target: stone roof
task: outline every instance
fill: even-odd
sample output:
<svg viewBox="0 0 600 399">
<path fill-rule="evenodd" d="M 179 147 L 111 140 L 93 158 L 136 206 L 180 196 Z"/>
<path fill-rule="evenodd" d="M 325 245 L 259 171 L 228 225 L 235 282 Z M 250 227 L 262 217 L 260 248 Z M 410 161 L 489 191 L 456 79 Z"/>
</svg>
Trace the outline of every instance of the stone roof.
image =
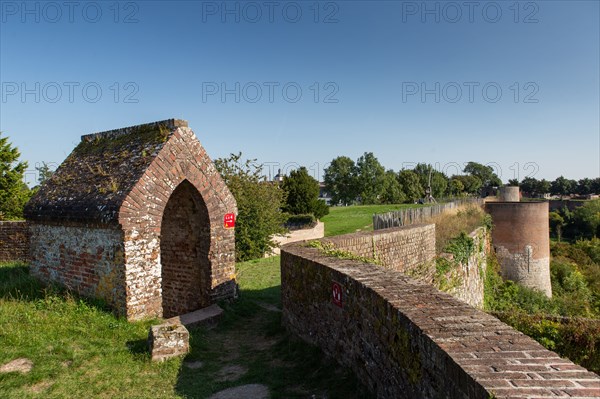
<svg viewBox="0 0 600 399">
<path fill-rule="evenodd" d="M 25 208 L 25 218 L 34 221 L 50 221 L 84 223 L 111 224 L 118 223 L 119 212 L 124 200 L 166 143 L 178 128 L 188 126 L 186 121 L 170 119 L 151 123 L 82 136 L 80 143 L 60 166 L 49 180 L 44 183 Z"/>
</svg>

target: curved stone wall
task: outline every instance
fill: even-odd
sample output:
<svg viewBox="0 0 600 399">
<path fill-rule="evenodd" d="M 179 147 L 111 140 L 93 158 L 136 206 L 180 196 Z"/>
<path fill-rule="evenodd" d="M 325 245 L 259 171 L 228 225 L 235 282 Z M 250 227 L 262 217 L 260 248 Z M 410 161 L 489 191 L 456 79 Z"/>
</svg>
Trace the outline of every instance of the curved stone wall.
<svg viewBox="0 0 600 399">
<path fill-rule="evenodd" d="M 283 321 L 288 330 L 320 348 L 341 364 L 351 368 L 360 380 L 379 398 L 505 398 L 550 397 L 555 398 L 600 397 L 600 377 L 544 348 L 535 341 L 489 315 L 429 286 L 400 273 L 380 266 L 326 256 L 318 249 L 295 243 L 282 248 L 281 264 Z"/>
</svg>

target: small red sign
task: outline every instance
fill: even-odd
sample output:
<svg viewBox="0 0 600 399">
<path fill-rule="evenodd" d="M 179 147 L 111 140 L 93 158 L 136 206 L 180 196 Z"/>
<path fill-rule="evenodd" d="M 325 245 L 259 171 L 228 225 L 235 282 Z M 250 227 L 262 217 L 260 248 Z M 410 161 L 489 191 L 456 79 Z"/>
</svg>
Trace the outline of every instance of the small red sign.
<svg viewBox="0 0 600 399">
<path fill-rule="evenodd" d="M 235 214 L 231 213 L 229 213 L 224 216 L 224 227 L 230 229 L 235 227 Z"/>
<path fill-rule="evenodd" d="M 332 302 L 336 305 L 340 307 L 343 307 L 342 298 L 342 287 L 339 283 L 333 282 L 332 285 Z"/>
</svg>

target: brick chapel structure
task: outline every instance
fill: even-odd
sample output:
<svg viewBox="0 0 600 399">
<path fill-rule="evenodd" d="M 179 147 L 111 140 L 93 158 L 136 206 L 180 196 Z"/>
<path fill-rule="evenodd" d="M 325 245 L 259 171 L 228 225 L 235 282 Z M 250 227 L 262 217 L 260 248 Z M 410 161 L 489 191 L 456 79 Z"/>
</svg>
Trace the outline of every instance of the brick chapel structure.
<svg viewBox="0 0 600 399">
<path fill-rule="evenodd" d="M 103 299 L 120 314 L 132 320 L 150 317 L 170 317 L 203 308 L 220 299 L 233 297 L 235 293 L 235 253 L 234 230 L 229 221 L 237 213 L 236 202 L 202 146 L 185 121 L 173 119 L 83 136 L 81 142 L 27 205 L 25 212 L 30 228 L 31 274 L 44 281 L 58 283 L 83 295 Z"/>
</svg>

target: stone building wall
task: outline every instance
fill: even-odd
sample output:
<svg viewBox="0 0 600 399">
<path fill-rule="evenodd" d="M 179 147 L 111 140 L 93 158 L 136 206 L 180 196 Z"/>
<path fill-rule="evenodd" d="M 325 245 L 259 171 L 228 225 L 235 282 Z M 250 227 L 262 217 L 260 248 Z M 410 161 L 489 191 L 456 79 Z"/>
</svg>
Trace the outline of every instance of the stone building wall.
<svg viewBox="0 0 600 399">
<path fill-rule="evenodd" d="M 205 150 L 185 121 L 172 119 L 82 136 L 79 144 L 25 207 L 25 217 L 32 225 L 32 271 L 45 282 L 56 282 L 87 296 L 103 298 L 129 320 L 163 316 L 163 308 L 167 317 L 195 310 L 221 299 L 235 297 L 235 240 L 233 226 L 225 225 L 237 212 L 236 202 Z"/>
<path fill-rule="evenodd" d="M 24 221 L 0 221 L 0 262 L 19 261 L 29 262 L 29 233 L 27 223 Z"/>
<path fill-rule="evenodd" d="M 545 349 L 541 345 L 495 318 L 427 285 L 395 271 L 357 261 L 328 257 L 319 250 L 298 244 L 291 244 L 282 248 L 281 264 L 283 321 L 288 330 L 320 348 L 343 365 L 350 367 L 361 381 L 379 398 L 466 398 L 551 397 L 555 398 L 586 397 L 600 397 L 600 377 Z"/>
<path fill-rule="evenodd" d="M 31 223 L 30 228 L 31 240 L 37 244 L 31 247 L 31 274 L 42 281 L 56 283 L 85 296 L 103 299 L 110 305 L 119 311 L 120 315 L 125 315 L 124 311 L 126 298 L 126 290 L 124 278 L 124 258 L 123 235 L 120 230 L 101 227 L 54 225 Z"/>
<path fill-rule="evenodd" d="M 480 227 L 468 235 L 474 240 L 474 249 L 466 264 L 460 263 L 456 271 L 456 275 L 460 280 L 460 284 L 448 292 L 453 296 L 476 308 L 483 309 L 484 301 L 484 292 L 485 276 L 487 265 L 487 258 L 490 248 L 489 235 L 484 227 Z"/>
<path fill-rule="evenodd" d="M 336 248 L 350 252 L 358 256 L 377 259 L 387 268 L 404 273 L 409 273 L 435 258 L 435 224 L 427 225 L 416 225 L 379 230 L 372 232 L 364 232 L 325 238 L 321 241 L 325 243 L 331 243 Z"/>
</svg>

